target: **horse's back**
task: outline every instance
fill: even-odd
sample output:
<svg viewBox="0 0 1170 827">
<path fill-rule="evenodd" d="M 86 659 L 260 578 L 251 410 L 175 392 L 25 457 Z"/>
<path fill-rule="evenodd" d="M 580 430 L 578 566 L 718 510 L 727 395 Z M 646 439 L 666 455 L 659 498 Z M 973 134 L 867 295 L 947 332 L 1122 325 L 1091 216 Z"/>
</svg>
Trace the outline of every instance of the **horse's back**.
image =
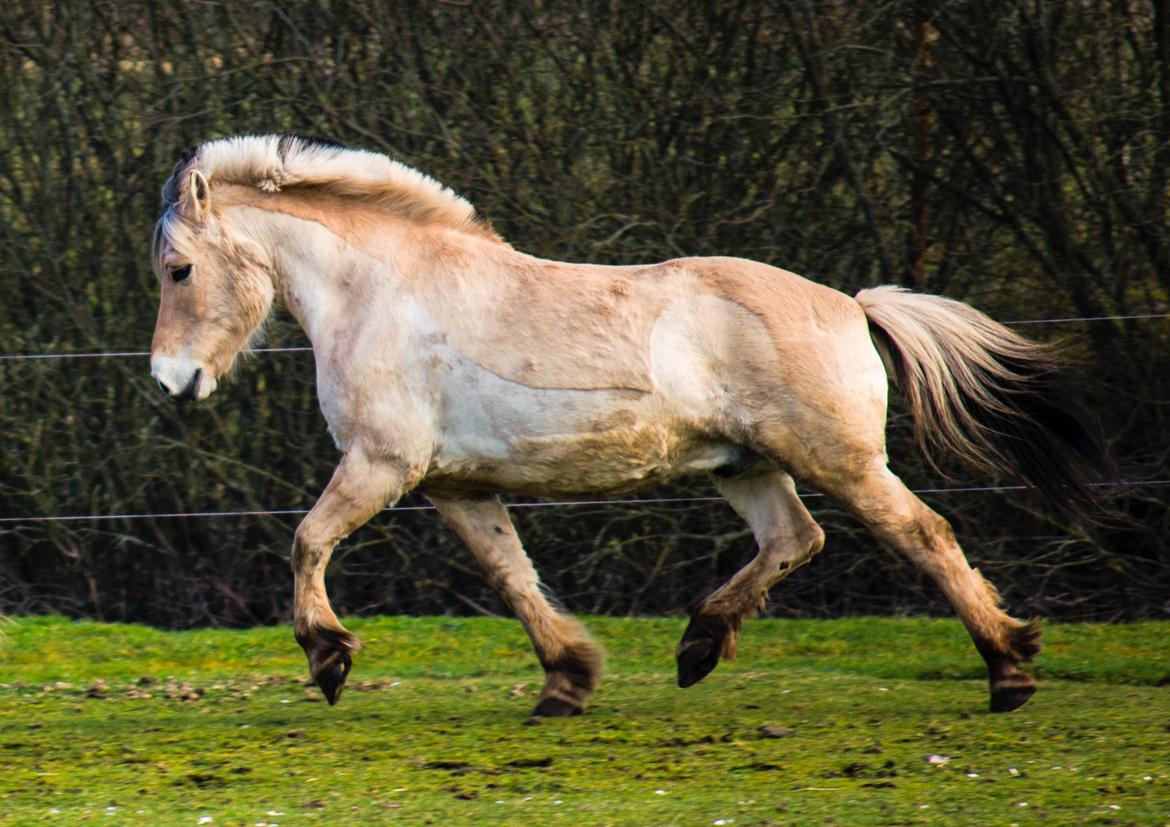
<svg viewBox="0 0 1170 827">
<path fill-rule="evenodd" d="M 725 257 L 682 260 L 695 274 L 703 289 L 745 307 L 764 322 L 779 351 L 786 352 L 790 349 L 812 344 L 832 348 L 831 340 L 848 339 L 851 343 L 869 335 L 864 312 L 854 299 L 835 289 L 782 269 L 751 260 Z"/>
</svg>

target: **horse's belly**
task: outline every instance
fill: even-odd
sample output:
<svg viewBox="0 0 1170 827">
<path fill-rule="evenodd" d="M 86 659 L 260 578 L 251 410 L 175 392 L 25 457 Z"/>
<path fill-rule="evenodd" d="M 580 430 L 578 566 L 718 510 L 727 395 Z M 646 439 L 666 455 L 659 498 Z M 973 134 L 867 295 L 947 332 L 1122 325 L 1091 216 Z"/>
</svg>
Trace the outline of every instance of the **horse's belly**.
<svg viewBox="0 0 1170 827">
<path fill-rule="evenodd" d="M 515 438 L 505 456 L 466 456 L 433 466 L 424 484 L 434 490 L 463 489 L 546 497 L 621 494 L 681 476 L 733 466 L 743 461 L 744 448 L 730 443 L 684 436 L 668 428 L 656 425 L 632 425 L 625 427 L 581 433 Z"/>
<path fill-rule="evenodd" d="M 622 493 L 652 483 L 735 463 L 743 450 L 719 435 L 719 384 L 689 375 L 686 394 L 676 389 L 674 380 L 652 393 L 620 388 L 584 390 L 532 388 L 506 380 L 463 358 L 453 359 L 443 386 L 439 446 L 424 483 L 433 490 L 456 487 L 540 496 Z M 694 389 L 701 383 L 716 388 L 704 394 Z"/>
</svg>

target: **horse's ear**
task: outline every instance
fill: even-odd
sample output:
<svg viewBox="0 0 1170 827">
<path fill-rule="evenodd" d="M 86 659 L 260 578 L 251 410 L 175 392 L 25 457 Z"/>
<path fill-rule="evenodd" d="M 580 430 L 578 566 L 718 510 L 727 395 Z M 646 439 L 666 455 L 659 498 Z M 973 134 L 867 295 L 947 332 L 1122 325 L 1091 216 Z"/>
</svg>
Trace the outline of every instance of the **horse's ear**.
<svg viewBox="0 0 1170 827">
<path fill-rule="evenodd" d="M 203 223 L 210 215 L 210 186 L 205 176 L 199 170 L 193 170 L 189 173 L 183 195 L 184 205 L 184 212 L 189 219 L 197 223 Z"/>
</svg>

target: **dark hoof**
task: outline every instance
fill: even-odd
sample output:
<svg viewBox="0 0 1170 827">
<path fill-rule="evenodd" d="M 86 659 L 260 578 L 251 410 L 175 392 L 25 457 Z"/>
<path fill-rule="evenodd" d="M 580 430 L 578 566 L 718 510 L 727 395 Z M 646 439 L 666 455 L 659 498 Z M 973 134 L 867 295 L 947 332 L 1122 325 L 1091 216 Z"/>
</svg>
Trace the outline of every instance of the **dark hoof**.
<svg viewBox="0 0 1170 827">
<path fill-rule="evenodd" d="M 532 713 L 532 717 L 568 717 L 582 714 L 583 711 L 581 707 L 561 699 L 550 697 L 541 699 Z"/>
<path fill-rule="evenodd" d="M 730 631 L 726 624 L 714 618 L 695 615 L 691 620 L 676 651 L 676 659 L 678 670 L 678 684 L 682 689 L 693 685 L 709 674 L 717 665 L 727 637 Z"/>
<path fill-rule="evenodd" d="M 720 646 L 716 641 L 708 640 L 697 640 L 681 645 L 676 657 L 678 672 L 678 687 L 685 688 L 691 686 L 707 676 L 717 666 L 719 659 L 718 653 Z"/>
<path fill-rule="evenodd" d="M 342 650 L 334 652 L 323 661 L 313 672 L 314 679 L 322 691 L 329 704 L 334 705 L 338 700 L 352 665 L 352 659 L 348 651 Z"/>
<path fill-rule="evenodd" d="M 1024 685 L 1026 686 L 1007 687 L 992 691 L 990 701 L 990 712 L 995 713 L 1009 712 L 1018 708 L 1028 701 L 1036 690 L 1035 685 Z"/>
<path fill-rule="evenodd" d="M 306 653 L 311 676 L 322 691 L 329 704 L 334 705 L 338 700 L 352 666 L 352 653 L 359 648 L 358 639 L 350 633 L 344 630 L 318 628 L 311 633 L 296 633 L 296 639 Z"/>
</svg>

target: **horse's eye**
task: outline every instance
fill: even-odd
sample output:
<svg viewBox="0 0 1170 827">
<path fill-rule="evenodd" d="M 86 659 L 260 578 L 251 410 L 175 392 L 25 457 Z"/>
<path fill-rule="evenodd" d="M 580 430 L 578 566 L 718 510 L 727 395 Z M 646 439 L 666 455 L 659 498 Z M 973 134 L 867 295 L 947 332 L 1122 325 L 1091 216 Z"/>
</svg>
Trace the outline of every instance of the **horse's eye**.
<svg viewBox="0 0 1170 827">
<path fill-rule="evenodd" d="M 190 263 L 182 266 L 170 269 L 170 275 L 175 282 L 181 282 L 188 278 L 191 272 L 192 266 Z"/>
</svg>

